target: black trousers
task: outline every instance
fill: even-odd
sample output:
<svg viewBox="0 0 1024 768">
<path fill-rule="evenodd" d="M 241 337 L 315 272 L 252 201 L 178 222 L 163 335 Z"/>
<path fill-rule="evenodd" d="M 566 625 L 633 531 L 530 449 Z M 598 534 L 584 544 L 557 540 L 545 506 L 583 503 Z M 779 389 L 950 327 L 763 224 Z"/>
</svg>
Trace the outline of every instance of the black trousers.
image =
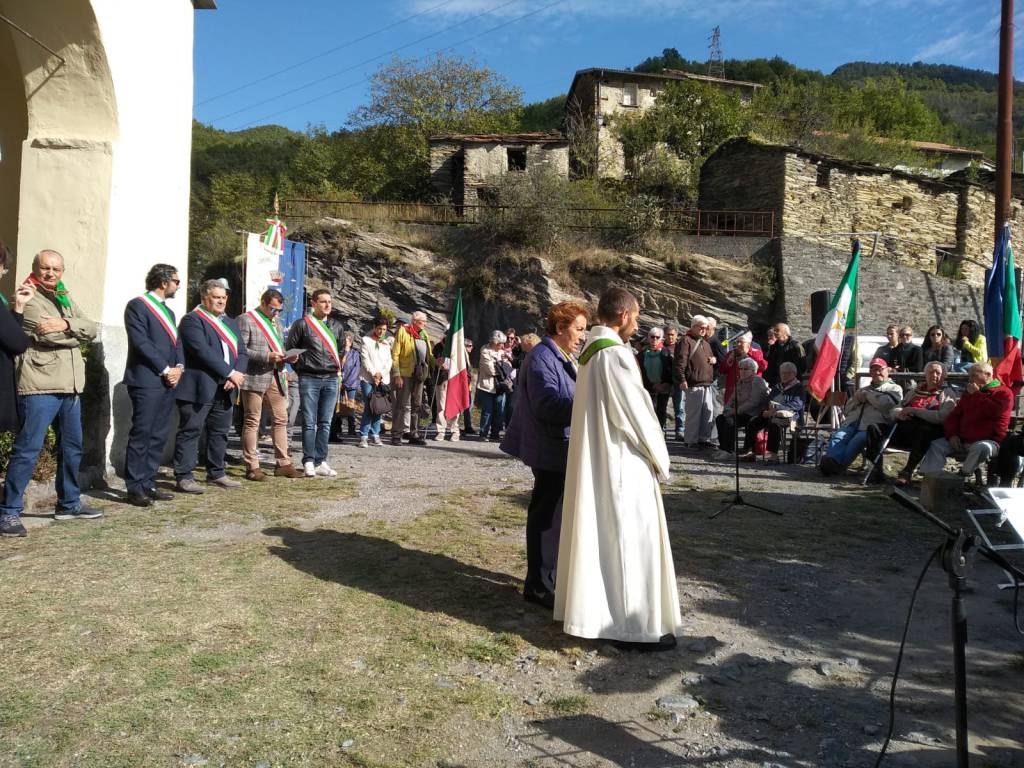
<svg viewBox="0 0 1024 768">
<path fill-rule="evenodd" d="M 661 428 L 664 429 L 665 422 L 667 415 L 667 408 L 670 397 L 670 393 L 659 393 L 649 390 L 648 393 L 651 398 L 655 411 L 656 417 Z"/>
<path fill-rule="evenodd" d="M 716 419 L 716 423 L 719 439 L 719 445 L 721 449 L 732 453 L 736 448 L 735 443 L 739 428 L 747 426 L 751 420 L 751 416 L 747 414 L 740 414 L 737 418 L 730 415 L 721 414 Z"/>
<path fill-rule="evenodd" d="M 1024 434 L 1020 433 L 1006 435 L 1000 445 L 999 452 L 995 460 L 995 466 L 1000 478 L 1000 485 L 1007 487 L 1015 475 L 1017 459 L 1024 454 Z"/>
<path fill-rule="evenodd" d="M 904 421 L 899 421 L 889 445 L 909 452 L 906 464 L 899 474 L 910 477 L 924 457 L 932 441 L 945 435 L 942 425 L 933 424 L 914 418 Z M 877 456 L 883 440 L 892 428 L 892 424 L 882 424 L 868 426 L 865 454 L 873 462 Z M 874 469 L 884 474 L 884 456 Z"/>
<path fill-rule="evenodd" d="M 214 479 L 225 475 L 224 463 L 228 433 L 232 422 L 233 401 L 225 392 L 217 395 L 213 403 L 204 404 L 178 401 L 179 426 L 176 438 L 174 454 L 174 468 L 176 481 L 192 477 L 192 472 L 198 462 L 198 445 L 201 432 L 205 424 L 207 434 L 205 464 L 208 479 Z"/>
<path fill-rule="evenodd" d="M 173 388 L 165 387 L 158 389 L 128 387 L 128 393 L 133 408 L 131 425 L 126 450 L 125 473 L 126 488 L 129 493 L 141 493 L 154 487 L 155 477 L 160 465 L 170 425 L 172 411 L 175 401 Z"/>
<path fill-rule="evenodd" d="M 551 528 L 553 517 L 564 491 L 565 473 L 537 469 L 533 469 L 535 483 L 529 504 L 526 528 L 527 562 L 527 573 L 524 585 L 524 592 L 539 592 L 545 589 L 541 574 L 543 564 L 542 553 L 542 539 L 544 532 Z"/>
<path fill-rule="evenodd" d="M 771 452 L 777 452 L 780 446 L 782 433 L 782 427 L 774 422 L 769 418 L 758 416 L 751 418 L 746 427 L 744 445 L 745 452 L 749 452 L 753 450 L 755 446 L 756 438 L 757 433 L 763 429 L 767 430 L 767 449 Z"/>
</svg>

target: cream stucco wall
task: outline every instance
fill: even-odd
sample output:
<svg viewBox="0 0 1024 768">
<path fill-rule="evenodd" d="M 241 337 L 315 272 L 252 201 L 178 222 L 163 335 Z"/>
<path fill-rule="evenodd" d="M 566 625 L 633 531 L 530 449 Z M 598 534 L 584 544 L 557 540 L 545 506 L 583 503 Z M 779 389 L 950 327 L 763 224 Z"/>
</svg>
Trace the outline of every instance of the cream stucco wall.
<svg viewBox="0 0 1024 768">
<path fill-rule="evenodd" d="M 0 136 L 17 131 L 16 119 L 6 115 L 21 109 L 28 122 L 21 147 L 17 224 L 17 262 L 11 277 L 28 274 L 33 254 L 44 248 L 54 248 L 65 256 L 67 286 L 87 314 L 101 324 L 96 351 L 107 374 L 99 386 L 97 413 L 86 415 L 86 430 L 108 459 L 117 453 L 128 415 L 117 397 L 127 349 L 122 316 L 126 302 L 143 291 L 145 273 L 154 262 L 177 265 L 184 284 L 187 279 L 187 254 L 193 64 L 193 6 L 188 0 L 45 0 L 0 0 L 0 10 L 64 58 L 65 63 L 20 34 L 10 33 L 10 55 L 0 57 Z M 12 196 L 4 181 L 11 168 L 0 169 L 0 193 L 5 204 Z M 11 82 L 13 69 L 24 93 L 4 86 Z M 180 315 L 185 309 L 183 296 L 171 304 Z M 0 217 L 4 233 L 11 226 Z"/>
</svg>

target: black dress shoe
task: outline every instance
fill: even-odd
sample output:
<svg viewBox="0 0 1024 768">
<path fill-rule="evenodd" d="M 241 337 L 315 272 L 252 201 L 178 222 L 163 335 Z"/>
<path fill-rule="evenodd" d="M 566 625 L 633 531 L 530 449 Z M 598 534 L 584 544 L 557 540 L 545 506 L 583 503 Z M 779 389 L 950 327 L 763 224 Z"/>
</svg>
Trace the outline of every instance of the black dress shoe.
<svg viewBox="0 0 1024 768">
<path fill-rule="evenodd" d="M 644 642 L 612 641 L 612 645 L 621 650 L 631 650 L 643 653 L 652 652 L 661 652 L 674 649 L 677 645 L 677 640 L 675 636 L 670 634 L 665 634 L 657 642 Z"/>
<path fill-rule="evenodd" d="M 160 501 L 169 501 L 175 498 L 174 494 L 166 491 L 162 491 L 156 488 L 151 488 L 146 490 L 146 494 L 150 499 Z"/>
<path fill-rule="evenodd" d="M 548 609 L 553 609 L 555 597 L 553 593 L 545 589 L 540 590 L 528 590 L 524 591 L 523 596 L 525 601 L 543 606 Z"/>
<path fill-rule="evenodd" d="M 146 493 L 140 492 L 129 492 L 127 496 L 127 501 L 134 506 L 143 507 L 148 507 L 153 505 L 153 501 Z"/>
</svg>

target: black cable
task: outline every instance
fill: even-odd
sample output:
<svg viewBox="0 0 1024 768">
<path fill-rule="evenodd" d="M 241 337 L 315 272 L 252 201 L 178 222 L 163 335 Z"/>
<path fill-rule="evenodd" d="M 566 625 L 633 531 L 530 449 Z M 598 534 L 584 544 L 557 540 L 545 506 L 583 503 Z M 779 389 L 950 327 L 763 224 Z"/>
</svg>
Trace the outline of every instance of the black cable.
<svg viewBox="0 0 1024 768">
<path fill-rule="evenodd" d="M 876 768 L 881 765 L 895 729 L 895 695 L 906 642 L 908 637 L 914 608 L 919 589 L 928 570 L 937 557 L 942 553 L 945 544 L 938 546 L 932 553 L 925 564 L 918 578 L 913 590 L 903 633 L 897 657 L 889 699 L 889 725 L 885 739 L 874 766 Z"/>
</svg>

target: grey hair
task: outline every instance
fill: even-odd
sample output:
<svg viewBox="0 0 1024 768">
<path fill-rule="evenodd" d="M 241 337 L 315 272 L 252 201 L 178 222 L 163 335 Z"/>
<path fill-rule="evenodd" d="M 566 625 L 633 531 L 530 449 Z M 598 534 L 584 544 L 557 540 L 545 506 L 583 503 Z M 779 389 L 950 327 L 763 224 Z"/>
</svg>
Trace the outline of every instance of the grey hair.
<svg viewBox="0 0 1024 768">
<path fill-rule="evenodd" d="M 750 369 L 756 371 L 758 364 L 753 358 L 747 357 L 739 361 L 738 368 L 743 369 Z"/>
<path fill-rule="evenodd" d="M 787 370 L 795 374 L 798 373 L 798 369 L 796 365 L 791 362 L 787 361 L 779 364 L 779 371 Z"/>
<path fill-rule="evenodd" d="M 648 331 L 648 335 L 656 333 L 661 336 L 664 336 L 664 332 L 662 328 L 655 326 Z"/>
<path fill-rule="evenodd" d="M 752 342 L 753 338 L 752 332 L 748 331 L 741 335 L 736 338 L 735 341 L 739 341 Z"/>
<path fill-rule="evenodd" d="M 220 278 L 216 279 L 210 279 L 203 281 L 200 287 L 200 293 L 203 298 L 207 297 L 214 289 L 222 289 L 226 291 L 230 290 L 224 284 Z"/>
<path fill-rule="evenodd" d="M 424 312 L 420 311 L 414 311 L 411 316 L 411 321 L 421 320 L 425 321 L 427 320 L 427 316 Z"/>
<path fill-rule="evenodd" d="M 993 374 L 994 372 L 993 366 L 987 362 L 976 362 L 971 366 L 969 370 L 972 371 L 976 368 L 979 368 L 979 370 L 985 370 L 988 374 Z"/>
<path fill-rule="evenodd" d="M 64 264 L 64 259 L 61 253 L 51 249 L 43 249 L 36 254 L 33 258 L 32 265 L 32 269 L 35 270 L 39 268 L 39 259 L 44 255 L 49 255 L 59 257 L 62 267 Z"/>
<path fill-rule="evenodd" d="M 707 324 L 717 326 L 717 319 L 712 316 L 707 316 L 706 319 Z"/>
<path fill-rule="evenodd" d="M 691 328 L 700 325 L 708 325 L 708 318 L 702 315 L 693 315 L 690 325 Z"/>
<path fill-rule="evenodd" d="M 504 344 L 507 340 L 506 334 L 499 330 L 494 330 L 490 335 L 490 343 Z"/>
<path fill-rule="evenodd" d="M 946 366 L 942 361 L 933 360 L 928 363 L 924 366 L 924 370 L 927 370 L 929 367 L 936 366 L 940 369 L 944 377 L 947 372 Z"/>
</svg>

